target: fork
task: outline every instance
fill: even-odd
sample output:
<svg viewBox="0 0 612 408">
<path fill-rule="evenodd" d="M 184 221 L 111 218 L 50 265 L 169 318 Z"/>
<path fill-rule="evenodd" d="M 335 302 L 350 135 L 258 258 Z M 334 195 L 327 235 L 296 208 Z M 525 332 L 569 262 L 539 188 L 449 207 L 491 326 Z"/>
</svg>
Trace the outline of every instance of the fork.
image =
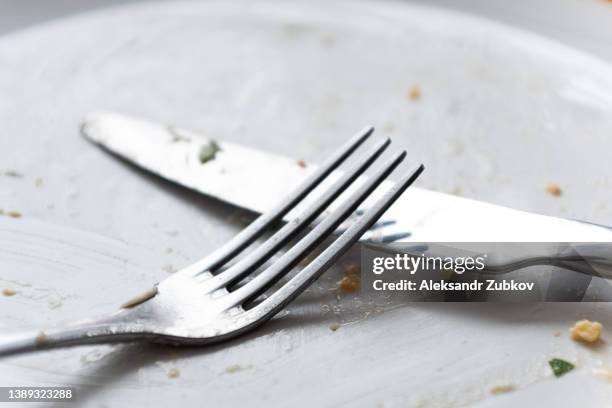
<svg viewBox="0 0 612 408">
<path fill-rule="evenodd" d="M 404 175 L 309 263 L 266 297 L 265 293 L 297 266 L 314 250 L 327 239 L 396 168 L 405 159 L 406 151 L 394 154 L 353 190 L 331 211 L 325 210 L 373 164 L 377 161 L 391 142 L 388 138 L 377 143 L 345 172 L 296 218 L 285 224 L 257 247 L 255 242 L 280 221 L 367 140 L 374 130 L 371 126 L 356 134 L 318 168 L 299 186 L 273 209 L 257 218 L 227 243 L 203 259 L 178 271 L 156 285 L 149 291 L 125 304 L 119 311 L 106 317 L 87 319 L 50 328 L 46 330 L 8 335 L 0 338 L 0 356 L 51 348 L 85 344 L 133 341 L 145 341 L 175 345 L 205 345 L 230 339 L 253 329 L 270 319 L 285 307 L 330 267 L 389 207 L 418 177 L 424 169 L 423 164 Z M 280 250 L 286 246 L 290 248 L 279 255 Z"/>
</svg>

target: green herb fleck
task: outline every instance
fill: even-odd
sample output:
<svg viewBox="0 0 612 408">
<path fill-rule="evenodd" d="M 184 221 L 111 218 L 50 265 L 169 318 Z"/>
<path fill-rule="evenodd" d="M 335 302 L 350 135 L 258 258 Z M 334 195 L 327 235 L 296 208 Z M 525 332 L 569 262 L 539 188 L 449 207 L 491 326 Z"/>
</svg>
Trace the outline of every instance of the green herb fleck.
<svg viewBox="0 0 612 408">
<path fill-rule="evenodd" d="M 202 164 L 204 164 L 211 160 L 215 159 L 217 152 L 221 150 L 217 143 L 215 141 L 211 141 L 210 143 L 202 147 L 199 154 L 199 159 Z"/>
<path fill-rule="evenodd" d="M 571 363 L 564 360 L 555 358 L 549 361 L 549 364 L 555 376 L 556 377 L 560 377 L 575 368 L 575 365 Z"/>
</svg>

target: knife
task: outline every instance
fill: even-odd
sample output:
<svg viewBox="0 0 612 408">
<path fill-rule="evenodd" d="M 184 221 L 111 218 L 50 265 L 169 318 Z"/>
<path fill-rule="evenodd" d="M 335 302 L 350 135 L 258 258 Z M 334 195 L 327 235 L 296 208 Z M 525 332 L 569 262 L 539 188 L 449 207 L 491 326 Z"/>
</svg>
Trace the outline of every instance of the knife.
<svg viewBox="0 0 612 408">
<path fill-rule="evenodd" d="M 81 133 L 89 140 L 132 163 L 170 181 L 239 207 L 262 213 L 272 208 L 278 198 L 288 193 L 317 167 L 313 164 L 244 146 L 211 138 L 200 133 L 110 112 L 96 112 L 87 116 L 81 127 Z M 388 210 L 376 228 L 362 236 L 365 240 L 432 242 L 612 242 L 612 229 L 594 224 L 530 213 L 457 196 L 412 187 Z M 307 206 L 317 198 L 317 192 L 324 190 L 325 185 L 311 193 L 302 205 Z M 388 182 L 375 191 L 370 200 L 374 201 L 392 184 Z M 299 214 L 301 206 L 285 216 L 289 220 Z M 336 171 L 327 182 L 331 184 L 341 173 Z"/>
</svg>

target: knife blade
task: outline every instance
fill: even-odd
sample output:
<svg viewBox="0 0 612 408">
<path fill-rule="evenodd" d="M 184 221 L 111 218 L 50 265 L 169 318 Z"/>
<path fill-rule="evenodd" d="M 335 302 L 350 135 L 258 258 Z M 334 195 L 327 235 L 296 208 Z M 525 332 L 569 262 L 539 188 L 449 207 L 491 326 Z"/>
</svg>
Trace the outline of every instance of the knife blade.
<svg viewBox="0 0 612 408">
<path fill-rule="evenodd" d="M 211 138 L 199 132 L 170 126 L 110 112 L 98 112 L 87 115 L 81 127 L 81 133 L 88 139 L 124 159 L 170 181 L 236 206 L 260 213 L 272 208 L 278 198 L 286 194 L 316 168 L 315 163 L 306 165 L 298 160 Z M 603 226 L 531 213 L 452 195 L 412 187 L 389 209 L 379 224 L 382 228 L 375 229 L 364 235 L 363 239 L 399 239 L 419 242 L 607 242 L 612 240 L 612 230 Z M 306 205 L 317 199 L 317 192 L 325 189 L 324 184 L 310 195 L 302 205 Z M 392 184 L 388 182 L 374 193 L 370 200 L 375 200 Z M 331 183 L 341 174 L 337 170 L 325 183 Z M 286 215 L 287 219 L 295 217 L 302 206 Z"/>
</svg>

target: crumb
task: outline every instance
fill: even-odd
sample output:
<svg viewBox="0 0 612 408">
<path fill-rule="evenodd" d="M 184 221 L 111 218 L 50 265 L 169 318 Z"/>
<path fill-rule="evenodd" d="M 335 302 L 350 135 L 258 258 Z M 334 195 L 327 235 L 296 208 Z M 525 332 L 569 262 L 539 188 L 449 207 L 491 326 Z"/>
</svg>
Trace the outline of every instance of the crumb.
<svg viewBox="0 0 612 408">
<path fill-rule="evenodd" d="M 301 159 L 297 161 L 298 166 L 302 168 L 305 168 L 307 165 L 305 161 Z"/>
<path fill-rule="evenodd" d="M 494 395 L 506 393 L 513 391 L 516 388 L 511 384 L 499 384 L 494 386 L 490 389 L 490 393 Z"/>
<path fill-rule="evenodd" d="M 167 375 L 168 378 L 173 379 L 178 378 L 180 375 L 180 371 L 176 368 L 172 368 L 168 370 Z"/>
<path fill-rule="evenodd" d="M 585 319 L 577 322 L 575 324 L 570 330 L 570 335 L 573 340 L 588 343 L 592 343 L 596 342 L 600 339 L 601 335 L 602 328 L 602 324 L 598 322 L 593 322 Z"/>
<path fill-rule="evenodd" d="M 17 293 L 14 289 L 10 288 L 6 288 L 2 290 L 2 293 L 3 295 L 8 297 L 13 296 Z"/>
<path fill-rule="evenodd" d="M 351 264 L 345 269 L 343 278 L 337 282 L 337 289 L 345 293 L 350 293 L 354 292 L 359 289 L 361 285 L 361 281 L 360 270 L 359 265 L 355 264 Z"/>
<path fill-rule="evenodd" d="M 0 175 L 3 175 L 7 177 L 18 178 L 23 178 L 23 176 L 22 174 L 15 171 L 9 170 L 7 171 L 1 172 Z"/>
<path fill-rule="evenodd" d="M 421 96 L 421 92 L 420 88 L 416 85 L 413 85 L 407 92 L 407 94 L 408 98 L 412 100 L 416 100 L 420 98 Z"/>
<path fill-rule="evenodd" d="M 555 184 L 548 184 L 545 189 L 547 193 L 553 196 L 558 197 L 562 195 L 562 191 L 559 185 Z"/>
<path fill-rule="evenodd" d="M 559 337 L 561 336 L 561 332 L 559 331 L 555 331 L 553 334 L 554 337 Z"/>
<path fill-rule="evenodd" d="M 609 381 L 607 382 L 612 382 L 612 370 L 608 368 L 600 368 L 593 370 L 593 374 L 594 374 L 604 380 Z"/>
<path fill-rule="evenodd" d="M 225 371 L 230 374 L 238 372 L 242 370 L 244 368 L 237 364 L 236 364 L 226 367 Z"/>
<path fill-rule="evenodd" d="M 156 296 L 158 292 L 157 285 L 149 290 L 131 299 L 122 305 L 121 308 L 126 309 L 128 309 L 138 305 Z"/>
<path fill-rule="evenodd" d="M 16 211 L 10 211 L 5 214 L 9 216 L 10 217 L 15 218 L 19 218 L 23 215 L 20 212 Z"/>
<path fill-rule="evenodd" d="M 36 336 L 35 341 L 37 346 L 43 346 L 47 344 L 48 343 L 48 339 L 47 335 L 43 332 L 42 331 Z"/>
<path fill-rule="evenodd" d="M 340 324 L 336 322 L 333 323 L 329 325 L 329 329 L 334 332 L 338 330 L 340 328 Z"/>
<path fill-rule="evenodd" d="M 42 186 L 43 184 L 43 178 L 41 177 L 39 177 L 35 179 L 34 182 L 35 187 L 39 187 L 38 188 Z"/>
</svg>

